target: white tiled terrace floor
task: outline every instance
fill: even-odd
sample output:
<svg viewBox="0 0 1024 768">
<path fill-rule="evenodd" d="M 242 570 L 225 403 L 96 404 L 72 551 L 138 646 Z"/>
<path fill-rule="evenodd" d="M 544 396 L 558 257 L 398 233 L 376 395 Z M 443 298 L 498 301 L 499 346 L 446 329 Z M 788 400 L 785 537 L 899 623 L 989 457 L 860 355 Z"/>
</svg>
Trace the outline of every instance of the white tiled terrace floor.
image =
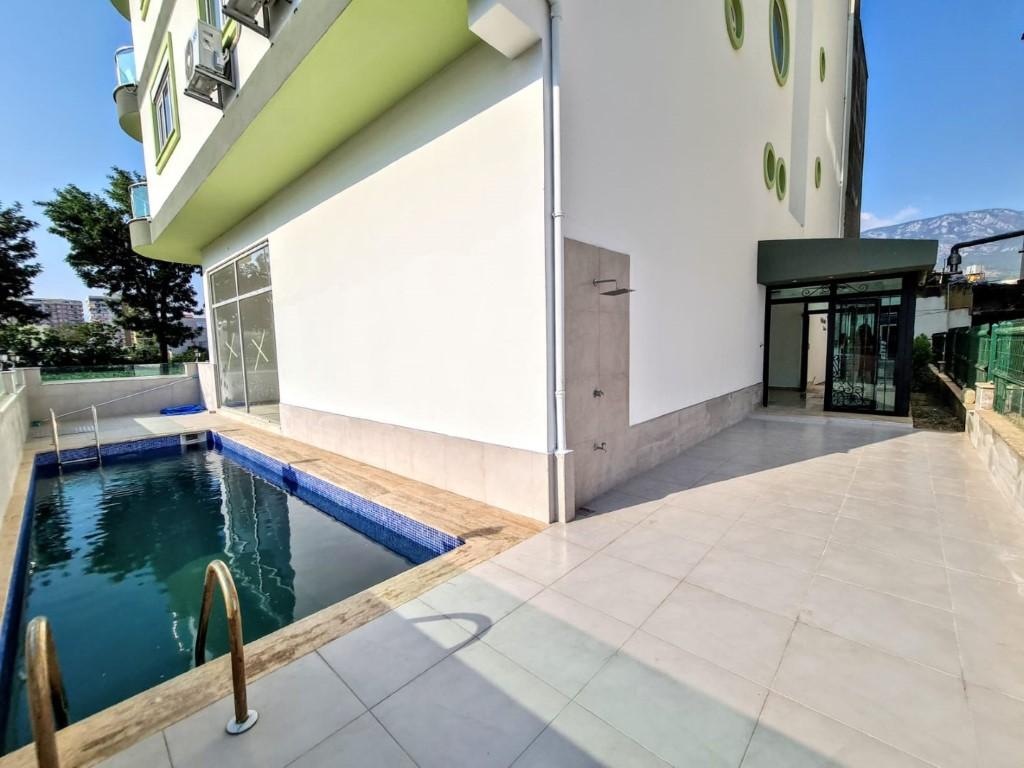
<svg viewBox="0 0 1024 768">
<path fill-rule="evenodd" d="M 109 761 L 108 765 L 239 766 L 664 766 L 1021 766 L 1024 759 L 1024 528 L 977 465 L 963 435 L 897 431 L 888 426 L 799 423 L 750 419 L 597 500 L 591 515 L 533 538 L 250 686 L 250 704 L 260 711 L 260 723 L 241 738 L 223 734 L 231 703 L 225 699 Z"/>
</svg>

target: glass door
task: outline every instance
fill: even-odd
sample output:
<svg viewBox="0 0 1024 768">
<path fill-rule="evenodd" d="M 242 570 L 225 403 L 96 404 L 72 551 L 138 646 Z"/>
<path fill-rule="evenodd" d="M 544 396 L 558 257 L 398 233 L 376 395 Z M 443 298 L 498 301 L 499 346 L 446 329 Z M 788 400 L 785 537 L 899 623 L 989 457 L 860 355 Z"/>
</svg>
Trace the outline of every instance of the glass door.
<svg viewBox="0 0 1024 768">
<path fill-rule="evenodd" d="M 896 412 L 896 360 L 899 335 L 899 296 L 876 297 L 836 297 L 830 335 L 831 363 L 826 407 L 831 410 L 891 413 Z"/>
</svg>

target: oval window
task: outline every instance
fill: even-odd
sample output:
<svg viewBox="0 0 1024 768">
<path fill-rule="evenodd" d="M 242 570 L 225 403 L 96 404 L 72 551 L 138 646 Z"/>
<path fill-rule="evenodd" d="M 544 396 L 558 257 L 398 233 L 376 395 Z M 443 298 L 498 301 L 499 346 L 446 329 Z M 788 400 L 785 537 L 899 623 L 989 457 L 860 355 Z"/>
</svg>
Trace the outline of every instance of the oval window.
<svg viewBox="0 0 1024 768">
<path fill-rule="evenodd" d="M 767 142 L 764 149 L 763 166 L 764 180 L 768 189 L 772 189 L 775 185 L 776 177 L 777 160 L 774 148 L 770 142 Z"/>
<path fill-rule="evenodd" d="M 826 55 L 825 50 L 822 46 L 819 53 L 819 75 L 821 82 L 825 82 L 826 72 Z"/>
<path fill-rule="evenodd" d="M 742 0 L 725 0 L 725 18 L 729 37 L 733 48 L 738 50 L 742 46 L 744 34 L 744 16 Z"/>
<path fill-rule="evenodd" d="M 775 187 L 778 198 L 780 201 L 785 198 L 787 186 L 787 172 L 785 162 L 782 158 L 779 157 L 775 174 L 776 183 Z"/>
<path fill-rule="evenodd" d="M 815 187 L 820 188 L 822 180 L 822 162 L 820 157 L 817 157 L 815 161 L 814 170 L 814 179 Z"/>
<path fill-rule="evenodd" d="M 790 53 L 789 26 L 788 15 L 784 0 L 770 0 L 771 4 L 770 19 L 770 45 L 773 67 L 777 81 L 780 85 L 784 85 L 788 76 Z"/>
</svg>

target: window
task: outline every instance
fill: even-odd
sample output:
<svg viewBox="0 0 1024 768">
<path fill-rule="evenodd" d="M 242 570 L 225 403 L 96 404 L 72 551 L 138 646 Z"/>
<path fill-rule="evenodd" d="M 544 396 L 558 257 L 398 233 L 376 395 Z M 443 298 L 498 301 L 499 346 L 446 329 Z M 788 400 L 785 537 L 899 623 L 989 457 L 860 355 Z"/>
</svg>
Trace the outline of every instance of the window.
<svg viewBox="0 0 1024 768">
<path fill-rule="evenodd" d="M 174 130 L 172 96 L 170 85 L 169 71 L 165 68 L 155 92 L 154 101 L 154 108 L 156 116 L 156 125 L 157 153 L 163 150 Z"/>
<path fill-rule="evenodd" d="M 770 47 L 773 67 L 776 78 L 780 86 L 785 84 L 788 76 L 790 56 L 789 21 L 784 0 L 770 0 L 771 4 L 769 32 L 770 30 Z"/>
<path fill-rule="evenodd" d="M 199 8 L 199 18 L 203 21 L 219 28 L 221 27 L 221 7 L 220 0 L 198 0 Z"/>
<path fill-rule="evenodd" d="M 152 108 L 154 146 L 156 158 L 156 172 L 161 173 L 179 140 L 180 134 L 174 68 L 170 34 L 168 34 L 157 60 L 158 64 L 153 70 L 157 75 L 154 81 L 155 85 L 150 89 L 150 97 Z"/>
<path fill-rule="evenodd" d="M 769 141 L 765 146 L 763 156 L 763 171 L 765 184 L 768 189 L 774 188 L 776 179 L 776 174 L 777 158 L 772 144 Z"/>
<path fill-rule="evenodd" d="M 744 16 L 742 0 L 725 0 L 725 18 L 728 34 L 733 48 L 738 50 L 742 46 L 744 34 Z"/>
<path fill-rule="evenodd" d="M 826 54 L 825 49 L 821 46 L 819 53 L 819 77 L 821 82 L 825 82 L 826 72 Z"/>
<path fill-rule="evenodd" d="M 815 188 L 820 188 L 822 180 L 822 162 L 820 157 L 816 157 L 814 167 L 814 180 Z"/>
<path fill-rule="evenodd" d="M 777 196 L 780 201 L 785 198 L 787 187 L 787 171 L 785 161 L 779 157 L 775 177 L 776 180 L 775 185 Z"/>
</svg>

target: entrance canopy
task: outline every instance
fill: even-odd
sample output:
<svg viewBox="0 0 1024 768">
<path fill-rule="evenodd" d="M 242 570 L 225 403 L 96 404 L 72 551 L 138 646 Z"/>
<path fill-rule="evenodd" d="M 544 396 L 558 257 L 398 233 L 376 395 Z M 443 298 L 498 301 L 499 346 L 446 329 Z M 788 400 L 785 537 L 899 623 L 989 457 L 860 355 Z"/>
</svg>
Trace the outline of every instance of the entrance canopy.
<svg viewBox="0 0 1024 768">
<path fill-rule="evenodd" d="M 823 282 L 878 275 L 890 275 L 927 272 L 935 267 L 938 249 L 938 240 L 863 239 L 849 238 L 768 240 L 758 242 L 757 282 L 767 286 L 778 286 L 797 283 Z"/>
</svg>

